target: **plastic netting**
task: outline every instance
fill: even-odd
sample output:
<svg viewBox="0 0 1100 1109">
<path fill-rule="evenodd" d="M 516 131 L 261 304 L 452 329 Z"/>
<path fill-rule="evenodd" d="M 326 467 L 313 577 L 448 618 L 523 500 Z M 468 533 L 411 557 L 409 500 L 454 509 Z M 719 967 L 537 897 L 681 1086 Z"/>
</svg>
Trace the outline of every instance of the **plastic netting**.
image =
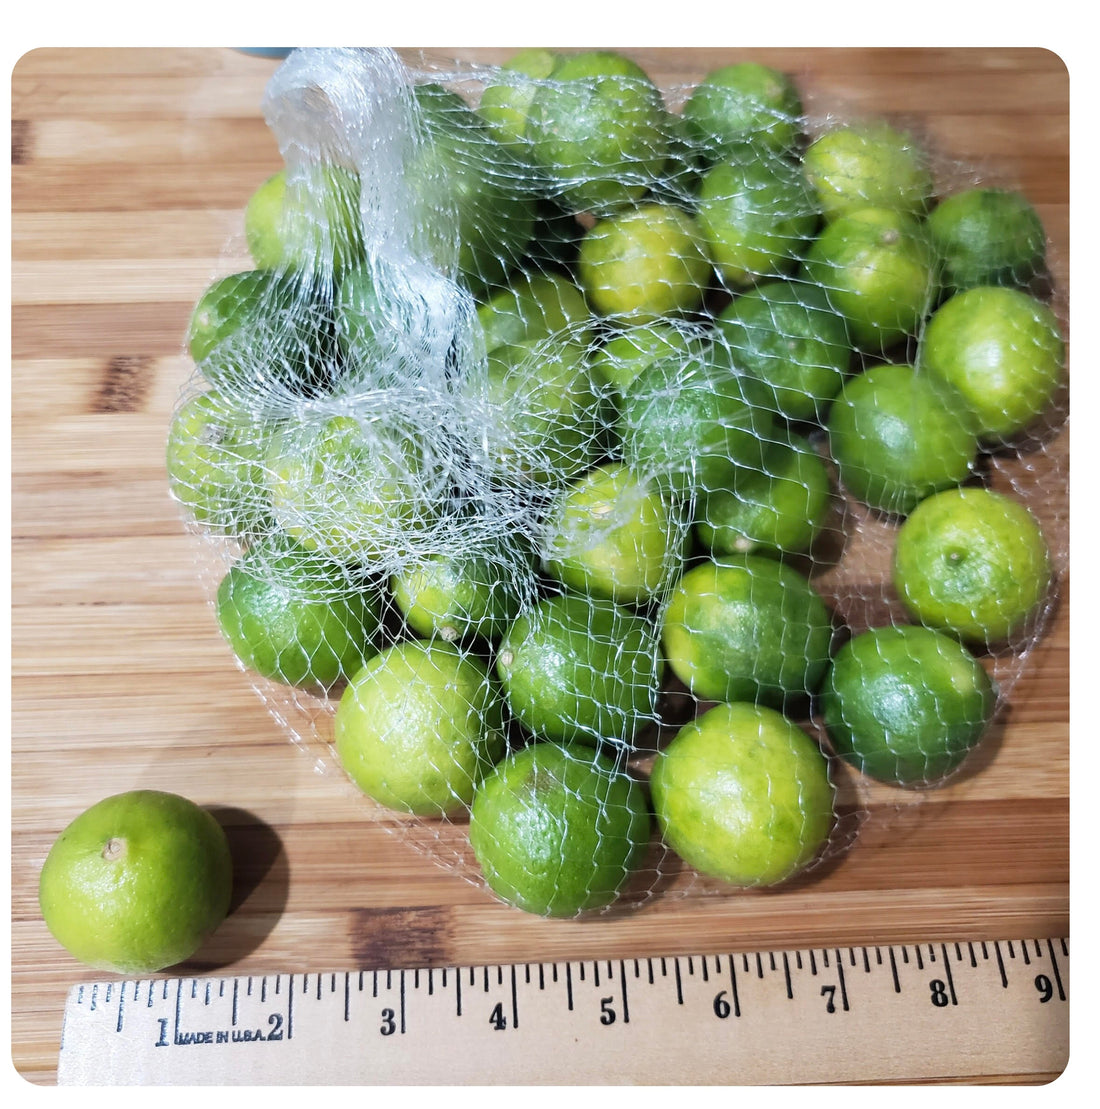
<svg viewBox="0 0 1100 1109">
<path fill-rule="evenodd" d="M 567 916 L 701 887 L 717 894 L 786 882 L 849 850 L 868 821 L 899 813 L 967 767 L 997 723 L 1053 610 L 1067 558 L 1066 453 L 1054 448 L 1066 420 L 1063 311 L 1044 284 L 1045 237 L 1024 197 L 938 155 L 898 123 L 807 111 L 788 78 L 759 66 L 734 64 L 690 86 L 660 89 L 623 54 L 525 51 L 506 67 L 404 60 L 388 49 L 294 50 L 271 78 L 262 107 L 286 163 L 248 202 L 245 241 L 226 244 L 223 270 L 197 304 L 186 342 L 197 369 L 174 414 L 167 453 L 172 490 L 199 536 L 219 627 L 274 717 L 322 771 L 353 781 L 368 808 L 431 858 L 531 912 Z M 997 384 L 966 349 L 994 341 L 1021 383 Z M 894 576 L 902 543 L 922 571 L 940 560 L 923 584 Z M 932 321 L 966 295 L 975 303 L 958 319 L 940 321 L 933 359 Z M 949 523 L 936 534 L 929 502 Z"/>
</svg>

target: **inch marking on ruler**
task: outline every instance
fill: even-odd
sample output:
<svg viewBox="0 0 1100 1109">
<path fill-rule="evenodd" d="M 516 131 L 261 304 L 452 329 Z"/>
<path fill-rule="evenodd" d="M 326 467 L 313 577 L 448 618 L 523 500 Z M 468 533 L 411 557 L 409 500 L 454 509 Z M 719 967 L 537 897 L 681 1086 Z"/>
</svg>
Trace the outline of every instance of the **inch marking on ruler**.
<svg viewBox="0 0 1100 1109">
<path fill-rule="evenodd" d="M 1069 943 L 1063 938 L 810 949 L 441 968 L 400 968 L 86 983 L 71 990 L 66 1009 L 57 1077 L 61 1085 L 176 1085 L 626 1084 L 727 1085 L 977 1079 L 1000 1076 L 1039 1080 L 1059 1075 L 1068 1061 Z"/>
</svg>

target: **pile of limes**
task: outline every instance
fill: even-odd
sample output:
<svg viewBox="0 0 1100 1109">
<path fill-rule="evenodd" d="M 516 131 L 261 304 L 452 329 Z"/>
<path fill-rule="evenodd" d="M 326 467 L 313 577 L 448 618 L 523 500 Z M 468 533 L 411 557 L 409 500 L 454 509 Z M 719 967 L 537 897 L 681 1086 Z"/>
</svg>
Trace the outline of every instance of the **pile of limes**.
<svg viewBox="0 0 1100 1109">
<path fill-rule="evenodd" d="M 983 457 L 1017 444 L 1049 413 L 1066 368 L 1059 322 L 1033 282 L 1044 275 L 1045 235 L 1033 208 L 1015 191 L 975 186 L 937 197 L 931 156 L 915 135 L 877 118 L 811 128 L 790 78 L 752 62 L 710 72 L 676 110 L 638 64 L 616 52 L 527 50 L 487 76 L 473 104 L 432 80 L 414 87 L 417 136 L 402 167 L 409 271 L 376 254 L 364 176 L 334 161 L 288 167 L 259 187 L 245 213 L 254 268 L 216 281 L 196 305 L 188 340 L 204 388 L 180 407 L 169 434 L 171 488 L 197 524 L 241 548 L 216 595 L 217 620 L 236 655 L 254 673 L 325 697 L 334 710 L 335 750 L 350 779 L 381 805 L 426 819 L 468 820 L 471 849 L 486 883 L 502 898 L 534 913 L 568 916 L 612 903 L 643 868 L 652 833 L 698 872 L 737 886 L 775 885 L 806 869 L 827 850 L 835 822 L 834 756 L 893 786 L 935 785 L 956 769 L 988 728 L 999 699 L 984 656 L 1033 632 L 1053 583 L 1052 554 L 1025 504 L 982 484 Z M 838 496 L 855 498 L 896 530 L 892 589 L 910 623 L 845 629 L 813 578 L 822 545 L 836 539 Z M 663 711 L 670 689 L 691 695 L 697 711 L 675 724 Z M 409 328 L 411 317 L 455 324 L 443 344 Z M 440 417 L 435 428 L 385 400 L 400 394 Z M 440 304 L 414 280 L 426 260 Z"/>
</svg>

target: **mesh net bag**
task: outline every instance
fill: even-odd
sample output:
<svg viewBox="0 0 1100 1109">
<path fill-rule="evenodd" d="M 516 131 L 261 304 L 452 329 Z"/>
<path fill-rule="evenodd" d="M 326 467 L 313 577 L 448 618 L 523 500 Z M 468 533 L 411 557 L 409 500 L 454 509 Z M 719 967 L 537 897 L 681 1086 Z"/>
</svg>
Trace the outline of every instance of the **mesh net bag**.
<svg viewBox="0 0 1100 1109">
<path fill-rule="evenodd" d="M 262 107 L 286 163 L 248 201 L 245 241 L 226 244 L 225 267 L 196 304 L 186 344 L 196 367 L 174 414 L 167 449 L 172 491 L 199 537 L 219 628 L 274 717 L 320 769 L 348 779 L 364 794 L 365 817 L 386 823 L 433 859 L 531 913 L 567 917 L 691 889 L 727 893 L 783 884 L 852 848 L 870 815 L 901 811 L 960 772 L 1002 710 L 1053 610 L 1066 560 L 1065 480 L 1046 452 L 1064 426 L 1064 320 L 1044 279 L 1045 235 L 1025 197 L 951 164 L 894 123 L 807 112 L 786 76 L 753 64 L 733 64 L 688 87 L 662 89 L 622 54 L 524 51 L 504 67 L 403 60 L 389 49 L 294 50 L 271 78 Z"/>
</svg>

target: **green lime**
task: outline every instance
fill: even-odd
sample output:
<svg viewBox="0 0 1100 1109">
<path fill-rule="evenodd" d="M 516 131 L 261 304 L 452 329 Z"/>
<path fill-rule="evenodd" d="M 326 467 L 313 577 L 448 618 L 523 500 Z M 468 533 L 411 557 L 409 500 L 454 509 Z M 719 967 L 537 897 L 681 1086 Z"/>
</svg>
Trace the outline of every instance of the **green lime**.
<svg viewBox="0 0 1100 1109">
<path fill-rule="evenodd" d="M 519 262 L 531 240 L 535 224 L 535 202 L 529 186 L 529 178 L 511 153 L 494 139 L 477 113 L 457 94 L 435 83 L 415 85 L 414 92 L 418 112 L 419 140 L 404 165 L 406 216 L 416 233 L 415 244 L 421 255 L 449 275 L 459 275 L 475 295 L 500 282 Z"/>
<path fill-rule="evenodd" d="M 650 840 L 651 819 L 642 785 L 608 758 L 582 746 L 537 742 L 508 755 L 480 785 L 472 805 L 469 829 L 470 844 L 489 889 L 506 902 L 528 912 L 554 918 L 571 917 L 612 903 L 642 862 Z"/>
<path fill-rule="evenodd" d="M 355 268 L 344 275 L 340 281 L 334 299 L 334 320 L 337 343 L 342 354 L 359 365 L 385 369 L 381 380 L 386 380 L 400 349 L 400 334 L 385 299 L 380 296 L 372 272 L 365 266 Z"/>
<path fill-rule="evenodd" d="M 1047 411 L 1062 380 L 1065 366 L 1065 347 L 1056 315 L 1047 304 L 1020 290 L 1005 287 L 979 286 L 953 295 L 931 314 L 919 343 L 917 358 L 922 371 L 950 384 L 960 394 L 964 407 L 973 415 L 983 443 L 1000 444 L 1020 434 Z"/>
<path fill-rule="evenodd" d="M 295 284 L 276 271 L 254 269 L 231 274 L 216 280 L 203 292 L 192 311 L 187 334 L 188 349 L 195 362 L 202 362 L 217 346 L 239 332 L 247 334 L 261 327 L 288 331 L 295 326 L 294 314 L 297 303 L 297 292 Z"/>
<path fill-rule="evenodd" d="M 503 705 L 499 691 L 484 662 L 446 642 L 413 640 L 395 644 L 372 658 L 352 677 L 341 698 L 334 718 L 336 752 L 345 771 L 360 790 L 386 808 L 423 816 L 449 816 L 469 807 L 479 783 L 506 750 Z"/>
<path fill-rule="evenodd" d="M 576 212 L 589 211 L 601 215 L 639 200 L 656 181 L 664 165 L 669 145 L 665 108 L 661 92 L 639 65 L 615 51 L 599 50 L 567 55 L 553 72 L 551 80 L 539 85 L 528 110 L 527 136 L 532 160 L 552 184 L 564 205 Z"/>
<path fill-rule="evenodd" d="M 550 77 L 562 59 L 559 53 L 541 48 L 529 48 L 515 53 L 486 83 L 482 91 L 477 110 L 492 136 L 504 146 L 517 154 L 526 155 L 528 147 L 527 132 L 528 113 L 539 82 Z"/>
<path fill-rule="evenodd" d="M 924 214 L 931 201 L 934 185 L 928 152 L 911 134 L 880 119 L 868 119 L 834 126 L 810 143 L 803 156 L 803 165 L 808 179 L 817 194 L 826 220 L 832 220 L 864 208 L 885 208 L 917 216 Z"/>
<path fill-rule="evenodd" d="M 825 290 L 832 306 L 846 321 L 855 345 L 877 353 L 916 333 L 938 294 L 937 263 L 924 225 L 905 213 L 882 208 L 864 208 L 838 217 L 828 224 L 808 250 L 804 265 L 806 276 Z"/>
<path fill-rule="evenodd" d="M 972 187 L 943 198 L 927 217 L 932 241 L 941 260 L 944 285 L 951 292 L 984 285 L 1027 286 L 1046 266 L 1046 233 L 1040 218 L 1028 200 L 1020 192 L 996 187 Z"/>
<path fill-rule="evenodd" d="M 250 252 L 258 269 L 288 270 L 326 282 L 338 278 L 343 271 L 360 261 L 363 255 L 362 227 L 359 209 L 360 185 L 357 175 L 344 167 L 327 163 L 310 163 L 286 167 L 269 177 L 250 197 L 245 210 L 245 233 Z"/>
<path fill-rule="evenodd" d="M 590 361 L 595 380 L 620 392 L 628 387 L 645 368 L 657 359 L 670 358 L 686 359 L 691 351 L 698 348 L 697 338 L 666 320 L 659 320 L 650 323 L 624 324 L 614 329 L 606 340 L 591 354 Z"/>
<path fill-rule="evenodd" d="M 462 387 L 471 411 L 473 442 L 483 445 L 489 465 L 504 482 L 547 484 L 563 483 L 586 469 L 594 460 L 603 423 L 603 403 L 587 364 L 585 347 L 571 339 L 552 338 L 501 346 L 490 353 L 484 373 L 471 373 Z"/>
<path fill-rule="evenodd" d="M 736 490 L 717 489 L 703 497 L 697 513 L 696 531 L 705 548 L 715 555 L 750 553 L 775 556 L 807 553 L 824 527 L 831 501 L 831 482 L 825 461 L 802 435 L 791 434 L 769 449 L 767 473 L 743 481 Z"/>
<path fill-rule="evenodd" d="M 909 614 L 923 624 L 979 644 L 996 644 L 1023 633 L 1053 586 L 1051 553 L 1038 521 L 1026 506 L 1007 495 L 983 488 L 968 487 L 936 493 L 918 505 L 898 530 L 894 552 L 893 583 Z"/>
<path fill-rule="evenodd" d="M 304 415 L 299 421 L 287 425 L 273 437 L 268 457 L 268 478 L 275 518 L 284 531 L 306 548 L 345 563 L 372 563 L 394 555 L 407 555 L 419 538 L 429 533 L 438 518 L 444 491 L 435 456 L 421 433 L 381 419 L 346 415 Z"/>
<path fill-rule="evenodd" d="M 686 358 L 656 359 L 638 374 L 621 395 L 619 425 L 624 461 L 640 475 L 657 479 L 660 484 L 680 494 L 734 487 L 737 478 L 749 471 L 761 472 L 768 444 L 774 437 L 774 416 L 764 405 L 757 384 L 736 371 L 729 361 L 728 352 L 712 344 Z"/>
<path fill-rule="evenodd" d="M 643 603 L 660 595 L 670 580 L 680 574 L 690 533 L 667 496 L 653 482 L 640 478 L 621 463 L 610 461 L 587 472 L 559 494 L 550 508 L 542 545 L 544 566 L 550 575 L 571 589 L 628 604 Z"/>
<path fill-rule="evenodd" d="M 486 352 L 491 353 L 500 347 L 555 337 L 561 339 L 568 338 L 586 346 L 590 340 L 591 312 L 580 289 L 563 275 L 526 272 L 513 276 L 506 287 L 498 290 L 477 307 L 477 315 L 484 332 Z"/>
<path fill-rule="evenodd" d="M 766 281 L 734 298 L 715 318 L 719 336 L 729 347 L 737 364 L 762 382 L 777 413 L 794 421 L 822 421 L 852 366 L 852 348 L 844 318 L 834 310 L 825 289 L 799 280 Z"/>
<path fill-rule="evenodd" d="M 848 381 L 832 405 L 827 425 L 830 453 L 837 467 L 840 481 L 855 498 L 884 512 L 905 515 L 932 492 L 960 484 L 972 474 L 979 450 L 974 424 L 955 392 L 944 383 L 907 364 L 877 363 Z"/>
<path fill-rule="evenodd" d="M 652 202 L 618 212 L 597 222 L 581 241 L 578 265 L 578 278 L 589 302 L 600 315 L 642 324 L 699 309 L 712 271 L 693 216 L 670 204 Z"/>
<path fill-rule="evenodd" d="M 867 776 L 893 784 L 915 786 L 936 784 L 957 768 L 986 732 L 996 706 L 997 694 L 994 682 L 970 651 L 950 636 L 922 626 L 886 626 L 869 629 L 848 641 L 835 655 L 821 691 L 822 715 L 835 750 Z"/>
<path fill-rule="evenodd" d="M 688 570 L 673 589 L 664 613 L 662 644 L 669 667 L 680 681 L 699 699 L 717 701 L 755 701 L 782 707 L 791 699 L 815 693 L 827 668 L 832 637 L 832 624 L 826 604 L 805 575 L 779 560 L 759 555 L 733 555 L 710 558 Z"/>
<path fill-rule="evenodd" d="M 791 878 L 819 857 L 829 839 L 834 823 L 834 796 L 827 761 L 817 744 L 799 727 L 774 709 L 745 703 L 719 704 L 684 726 L 658 754 L 649 780 L 658 827 L 667 845 L 700 873 L 742 887 L 771 886 Z"/>
<path fill-rule="evenodd" d="M 665 665 L 659 654 L 657 632 L 649 620 L 614 602 L 581 594 L 567 593 L 547 597 L 518 617 L 501 642 L 495 663 L 510 711 L 527 730 L 538 737 L 566 742 L 629 744 L 636 734 L 652 721 Z"/>
<path fill-rule="evenodd" d="M 233 564 L 217 589 L 215 608 L 218 627 L 243 666 L 267 678 L 297 687 L 328 689 L 351 676 L 376 650 L 382 619 L 382 600 L 376 589 L 350 578 L 344 568 L 277 538 L 259 542 Z"/>
<path fill-rule="evenodd" d="M 702 151 L 704 160 L 711 162 L 721 160 L 746 141 L 783 154 L 794 149 L 801 137 L 802 102 L 798 91 L 791 79 L 779 70 L 753 62 L 739 62 L 712 70 L 693 90 L 683 107 L 682 114 L 687 134 Z"/>
<path fill-rule="evenodd" d="M 131 975 L 151 974 L 189 959 L 221 924 L 230 910 L 233 884 L 233 862 L 225 831 L 210 812 L 180 795 L 152 790 L 135 790 L 104 798 L 81 813 L 61 833 L 49 851 L 39 877 L 39 903 L 45 923 L 56 940 L 78 960 L 96 969 Z"/>
<path fill-rule="evenodd" d="M 166 462 L 170 491 L 192 520 L 213 533 L 242 537 L 264 530 L 270 520 L 270 496 L 266 486 L 264 464 L 273 425 L 226 398 L 216 390 L 207 390 L 185 399 L 172 416 L 167 439 Z"/>
<path fill-rule="evenodd" d="M 819 223 L 818 208 L 798 163 L 777 155 L 748 149 L 708 169 L 698 190 L 697 220 L 709 254 L 723 283 L 734 290 L 751 286 L 759 280 L 781 276 L 794 270 Z"/>
<path fill-rule="evenodd" d="M 472 638 L 496 642 L 536 591 L 534 556 L 527 552 L 519 553 L 515 544 L 503 544 L 491 552 L 469 550 L 461 554 L 436 553 L 412 562 L 392 577 L 391 590 L 395 601 L 409 627 L 423 637 L 438 637 L 446 641 L 464 641 Z"/>
</svg>

